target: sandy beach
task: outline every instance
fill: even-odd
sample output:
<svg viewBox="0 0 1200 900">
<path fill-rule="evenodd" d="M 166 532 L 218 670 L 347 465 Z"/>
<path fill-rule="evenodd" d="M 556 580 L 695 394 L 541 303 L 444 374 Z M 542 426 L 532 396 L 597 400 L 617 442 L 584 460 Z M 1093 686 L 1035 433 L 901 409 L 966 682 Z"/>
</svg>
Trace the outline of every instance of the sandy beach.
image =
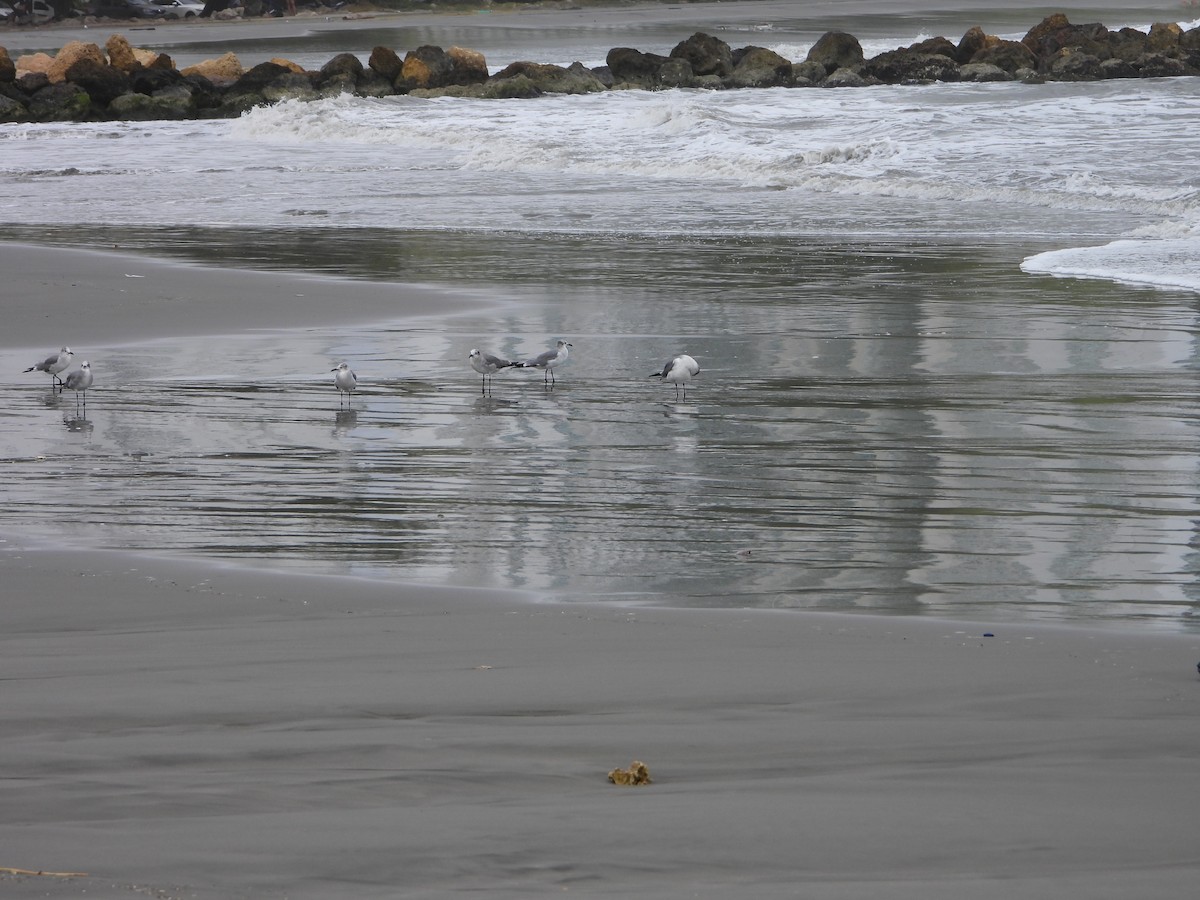
<svg viewBox="0 0 1200 900">
<path fill-rule="evenodd" d="M 35 543 L 19 523 L 0 539 L 0 896 L 7 898 L 450 898 L 813 898 L 817 900 L 1180 900 L 1200 883 L 1195 801 L 1200 794 L 1200 633 L 1185 619 L 1100 628 L 764 609 L 680 609 L 665 595 L 646 607 L 591 604 L 567 597 L 284 573 L 187 558 Z M 188 264 L 107 247 L 88 250 L 0 243 L 4 289 L 0 355 L 15 428 L 17 399 L 50 392 L 38 419 L 66 418 L 78 399 L 54 399 L 43 374 L 20 371 L 64 343 L 108 349 L 185 338 L 207 362 L 214 335 L 260 334 L 286 343 L 288 331 L 447 317 L 488 308 L 490 297 L 427 287 Z M 274 37 L 301 28 L 343 30 L 371 20 L 307 21 L 166 25 L 152 36 L 184 34 L 201 44 L 235 28 Z M 504 13 L 538 23 L 585 16 L 595 22 L 689 16 L 690 4 Z M 110 34 L 65 26 L 4 34 L 10 52 Z M 133 439 L 106 475 L 150 479 L 177 464 L 164 452 L 143 466 Z M 321 350 L 310 367 L 326 393 L 304 414 L 330 431 L 337 403 Z M 644 761 L 654 783 L 634 788 L 610 784 L 609 771 Z M 376 404 L 418 401 L 424 394 L 376 383 Z M 1102 1 L 1086 7 L 1110 20 L 1152 4 Z M 464 357 L 455 351 L 464 406 L 480 391 Z M 1186 531 L 1180 556 L 1160 565 L 1185 579 L 1195 531 Z M 505 384 L 501 403 L 543 388 L 534 380 Z M 878 581 L 877 568 L 850 551 L 844 564 Z M 1077 565 L 1126 578 L 1098 554 Z M 105 410 L 104 378 L 118 367 L 100 368 L 93 406 Z M 860 5 L 903 12 L 930 6 L 896 1 Z M 736 12 L 744 18 L 793 5 L 774 1 Z M 1114 528 L 1113 546 L 1153 551 Z M 147 432 L 174 434 L 153 406 Z M 860 4 L 810 3 L 814 17 Z M 1139 457 L 1128 478 L 1162 475 Z M 30 476 L 69 485 L 48 465 Z M 82 453 L 84 478 L 105 481 Z M 267 392 L 243 408 L 280 399 Z"/>
<path fill-rule="evenodd" d="M 272 573 L 112 552 L 23 546 L 16 534 L 0 550 L 4 781 L 0 866 L 49 874 L 0 874 L 0 891 L 8 897 L 443 897 L 469 893 L 512 898 L 557 894 L 588 897 L 1171 898 L 1186 895 L 1200 878 L 1194 828 L 1200 719 L 1200 636 L 771 611 L 639 609 L 548 602 L 545 598 Z M 265 328 L 285 314 L 293 327 L 321 324 L 346 313 L 364 317 L 428 311 L 437 298 L 392 285 L 337 283 L 344 306 L 333 310 L 321 279 L 224 271 L 117 254 L 5 246 L 6 300 L 5 348 L 52 346 L 63 329 L 120 342 L 176 331 Z M 635 759 L 647 763 L 653 785 L 614 787 L 605 776 Z"/>
</svg>

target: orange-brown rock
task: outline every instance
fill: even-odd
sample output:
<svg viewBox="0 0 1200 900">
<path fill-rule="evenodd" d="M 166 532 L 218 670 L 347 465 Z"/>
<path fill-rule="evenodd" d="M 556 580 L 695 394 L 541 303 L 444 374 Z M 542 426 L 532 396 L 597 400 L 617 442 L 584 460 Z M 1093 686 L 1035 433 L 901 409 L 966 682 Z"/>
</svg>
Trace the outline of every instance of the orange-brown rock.
<svg viewBox="0 0 1200 900">
<path fill-rule="evenodd" d="M 119 34 L 112 34 L 106 42 L 105 47 L 110 65 L 115 68 L 128 74 L 141 69 L 143 65 L 138 59 L 133 48 L 125 37 Z"/>
<path fill-rule="evenodd" d="M 403 63 L 395 51 L 390 48 L 382 46 L 377 46 L 372 50 L 368 63 L 369 68 L 376 72 L 389 82 L 394 83 L 397 77 L 401 74 Z"/>
<path fill-rule="evenodd" d="M 66 80 L 66 73 L 75 63 L 85 60 L 102 65 L 107 65 L 108 61 L 100 47 L 94 43 L 87 43 L 79 41 L 70 41 L 59 50 L 46 72 L 51 84 L 60 83 Z"/>
<path fill-rule="evenodd" d="M 485 57 L 482 53 L 461 47 L 452 46 L 446 52 L 453 64 L 455 84 L 463 84 L 482 83 L 488 80 L 489 72 Z"/>
<path fill-rule="evenodd" d="M 21 55 L 15 62 L 16 77 L 32 73 L 47 74 L 54 58 L 45 53 L 39 53 Z"/>
<path fill-rule="evenodd" d="M 305 74 L 306 70 L 298 64 L 286 59 L 276 57 L 268 61 L 297 74 Z"/>
<path fill-rule="evenodd" d="M 182 75 L 200 75 L 216 83 L 226 84 L 235 81 L 243 75 L 245 71 L 237 56 L 232 52 L 228 52 L 217 59 L 206 60 L 182 70 Z"/>
</svg>

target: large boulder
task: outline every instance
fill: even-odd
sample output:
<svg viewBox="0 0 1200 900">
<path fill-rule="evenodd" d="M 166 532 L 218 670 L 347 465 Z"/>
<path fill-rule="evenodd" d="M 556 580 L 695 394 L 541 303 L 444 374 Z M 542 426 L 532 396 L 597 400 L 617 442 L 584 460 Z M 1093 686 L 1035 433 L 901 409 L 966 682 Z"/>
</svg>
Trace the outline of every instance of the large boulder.
<svg viewBox="0 0 1200 900">
<path fill-rule="evenodd" d="M 530 99 L 541 96 L 541 92 L 533 82 L 526 75 L 519 74 L 510 78 L 500 79 L 494 78 L 490 80 L 480 88 L 479 96 L 485 99 Z"/>
<path fill-rule="evenodd" d="M 335 80 L 353 86 L 364 71 L 362 63 L 355 54 L 345 52 L 336 55 L 322 66 L 316 76 L 315 81 L 318 86 L 323 85 Z"/>
<path fill-rule="evenodd" d="M 794 82 L 793 67 L 791 62 L 776 52 L 765 48 L 751 46 L 738 50 L 734 55 L 735 64 L 733 71 L 723 81 L 726 86 L 734 88 L 779 87 L 791 86 Z"/>
<path fill-rule="evenodd" d="M 669 58 L 685 60 L 689 65 L 693 74 L 699 76 L 710 75 L 725 76 L 731 74 L 734 68 L 732 49 L 724 41 L 702 32 L 697 32 L 674 47 L 669 54 Z"/>
<path fill-rule="evenodd" d="M 65 81 L 50 84 L 33 94 L 29 106 L 30 118 L 37 122 L 57 122 L 84 121 L 94 118 L 91 114 L 92 102 L 88 93 L 79 86 Z"/>
<path fill-rule="evenodd" d="M 311 93 L 312 84 L 307 75 L 295 72 L 291 69 L 273 62 L 264 62 L 253 67 L 245 73 L 229 88 L 230 92 L 252 93 L 257 92 L 261 93 L 268 86 L 280 84 L 293 84 L 298 77 L 302 82 Z"/>
<path fill-rule="evenodd" d="M 144 94 L 151 95 L 174 85 L 184 83 L 185 77 L 176 70 L 156 69 L 142 69 L 132 72 L 129 77 L 131 91 Z"/>
<path fill-rule="evenodd" d="M 400 75 L 396 82 L 396 88 L 404 92 L 419 88 L 427 89 L 444 87 L 453 84 L 455 76 L 454 61 L 440 46 L 424 45 L 406 53 Z"/>
<path fill-rule="evenodd" d="M 836 70 L 827 76 L 821 84 L 824 87 L 836 88 L 843 87 L 861 87 L 873 83 L 866 78 L 853 68 L 845 67 Z"/>
<path fill-rule="evenodd" d="M 112 34 L 106 42 L 105 48 L 110 66 L 126 73 L 131 73 L 144 67 L 138 59 L 133 48 L 125 37 L 119 34 Z"/>
<path fill-rule="evenodd" d="M 39 52 L 32 54 L 25 54 L 18 57 L 15 62 L 15 75 L 17 79 L 26 74 L 40 74 L 47 75 L 54 62 L 54 58 L 43 52 Z"/>
<path fill-rule="evenodd" d="M 1014 75 L 997 66 L 987 63 L 968 63 L 959 67 L 959 80 L 965 82 L 998 82 L 1014 80 Z"/>
<path fill-rule="evenodd" d="M 553 65 L 519 61 L 511 64 L 493 76 L 497 81 L 522 76 L 529 80 L 540 93 L 582 94 L 604 91 L 605 87 L 592 72 L 581 64 L 576 64 L 569 68 Z"/>
<path fill-rule="evenodd" d="M 133 50 L 135 61 L 141 66 L 145 68 L 175 68 L 172 58 L 167 54 L 144 48 L 135 47 Z"/>
<path fill-rule="evenodd" d="M 807 55 L 806 61 L 816 63 L 824 67 L 826 74 L 831 74 L 839 69 L 860 70 L 864 63 L 864 55 L 859 41 L 852 35 L 842 32 L 828 32 L 818 39 Z"/>
<path fill-rule="evenodd" d="M 24 103 L 0 93 L 0 123 L 15 123 L 27 121 L 30 113 Z"/>
<path fill-rule="evenodd" d="M 89 57 L 81 57 L 65 71 L 65 80 L 80 86 L 88 93 L 94 103 L 100 106 L 106 106 L 117 97 L 130 91 L 131 85 L 129 76 L 120 70 L 96 61 Z"/>
<path fill-rule="evenodd" d="M 606 64 L 610 71 L 615 85 L 628 85 L 647 88 L 657 88 L 662 86 L 661 69 L 671 58 L 651 53 L 644 53 L 635 49 L 619 47 L 610 49 L 606 57 Z M 681 64 L 687 61 L 677 58 Z"/>
<path fill-rule="evenodd" d="M 47 74 L 52 84 L 67 80 L 66 71 L 80 61 L 87 60 L 106 67 L 108 62 L 104 53 L 97 44 L 72 40 L 64 45 L 55 56 L 51 64 L 47 70 Z"/>
<path fill-rule="evenodd" d="M 16 66 L 5 48 L 0 47 L 0 83 L 9 83 L 14 81 L 16 77 Z"/>
<path fill-rule="evenodd" d="M 1147 51 L 1153 53 L 1160 53 L 1169 54 L 1179 49 L 1184 30 L 1177 24 L 1172 22 L 1170 23 L 1156 23 L 1152 25 L 1147 37 Z"/>
<path fill-rule="evenodd" d="M 992 65 L 1014 75 L 1022 68 L 1037 69 L 1038 59 L 1026 45 L 1020 42 L 998 40 L 976 52 L 969 60 L 970 63 Z"/>
<path fill-rule="evenodd" d="M 950 82 L 959 80 L 958 64 L 950 57 L 939 54 L 922 52 L 912 49 L 899 49 L 882 53 L 866 62 L 861 70 L 862 75 L 876 78 L 880 81 L 888 84 L 911 83 L 924 83 L 937 81 Z"/>
<path fill-rule="evenodd" d="M 483 84 L 489 79 L 489 71 L 484 53 L 456 46 L 452 46 L 445 51 L 452 63 L 452 80 L 454 84 L 460 85 Z"/>
<path fill-rule="evenodd" d="M 1061 81 L 1085 81 L 1098 80 L 1101 76 L 1101 59 L 1094 55 L 1074 48 L 1061 48 L 1043 67 L 1050 78 Z"/>
<path fill-rule="evenodd" d="M 382 46 L 376 46 L 371 52 L 368 62 L 368 67 L 381 75 L 393 84 L 400 75 L 403 67 L 403 62 L 395 51 L 390 48 Z"/>
<path fill-rule="evenodd" d="M 245 74 L 245 70 L 237 56 L 231 50 L 218 58 L 206 60 L 182 70 L 183 75 L 199 75 L 218 85 L 222 84 L 229 85 Z"/>
<path fill-rule="evenodd" d="M 1109 45 L 1113 57 L 1130 62 L 1137 59 L 1149 51 L 1149 39 L 1146 33 L 1130 27 L 1126 27 L 1110 34 Z"/>
<path fill-rule="evenodd" d="M 175 120 L 192 119 L 198 110 L 193 96 L 181 83 L 152 96 L 141 93 L 129 93 L 114 99 L 108 108 L 109 115 L 118 119 L 132 121 Z"/>
<path fill-rule="evenodd" d="M 1192 76 L 1198 74 L 1197 68 L 1180 59 L 1160 53 L 1148 53 L 1135 62 L 1140 77 L 1169 77 Z"/>
<path fill-rule="evenodd" d="M 995 36 L 988 35 L 978 26 L 974 26 L 965 33 L 956 47 L 954 57 L 961 65 L 970 61 L 974 54 L 987 47 L 992 42 L 996 40 Z"/>
<path fill-rule="evenodd" d="M 1092 56 L 1098 61 L 1112 57 L 1110 46 L 1111 36 L 1107 28 L 1100 24 L 1072 25 L 1064 14 L 1058 12 L 1048 17 L 1028 32 L 1021 42 L 1033 52 L 1037 59 L 1040 71 L 1050 71 L 1053 64 L 1066 58 L 1060 51 L 1068 50 Z"/>
</svg>

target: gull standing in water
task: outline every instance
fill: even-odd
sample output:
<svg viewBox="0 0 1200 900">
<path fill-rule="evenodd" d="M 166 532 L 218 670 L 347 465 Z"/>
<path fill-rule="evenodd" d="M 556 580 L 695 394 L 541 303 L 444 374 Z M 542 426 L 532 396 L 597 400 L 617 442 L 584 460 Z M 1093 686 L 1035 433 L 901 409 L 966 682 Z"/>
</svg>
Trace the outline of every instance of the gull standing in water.
<svg viewBox="0 0 1200 900">
<path fill-rule="evenodd" d="M 84 360 L 79 369 L 68 374 L 63 384 L 66 389 L 70 389 L 76 392 L 77 409 L 80 402 L 80 396 L 83 395 L 83 407 L 86 412 L 86 391 L 93 385 L 93 376 L 89 362 Z"/>
<path fill-rule="evenodd" d="M 660 372 L 651 373 L 650 378 L 662 378 L 667 382 L 674 383 L 676 390 L 676 398 L 679 398 L 681 385 L 683 390 L 683 397 L 686 398 L 686 386 L 689 381 L 700 374 L 700 366 L 694 358 L 686 354 L 682 354 L 673 358 L 665 364 Z"/>
<path fill-rule="evenodd" d="M 545 370 L 544 381 L 548 379 L 551 385 L 555 384 L 553 369 L 562 364 L 568 359 L 570 350 L 574 345 L 563 340 L 558 340 L 555 349 L 546 351 L 536 357 L 516 365 L 527 368 L 540 368 Z"/>
<path fill-rule="evenodd" d="M 336 373 L 333 381 L 339 393 L 339 407 L 341 404 L 343 392 L 346 396 L 347 405 L 349 405 L 350 395 L 357 387 L 357 377 L 346 362 L 342 362 L 338 365 L 329 371 Z"/>
<path fill-rule="evenodd" d="M 519 367 L 521 364 L 483 352 L 476 348 L 471 350 L 468 357 L 471 367 L 482 376 L 481 393 L 485 394 L 488 392 L 489 378 L 502 369 L 510 367 Z"/>
<path fill-rule="evenodd" d="M 58 374 L 69 368 L 72 362 L 74 354 L 69 347 L 64 346 L 58 353 L 50 356 L 23 371 L 26 372 L 39 371 L 49 373 L 52 378 L 52 385 L 57 384 L 61 393 L 63 383 Z"/>
</svg>

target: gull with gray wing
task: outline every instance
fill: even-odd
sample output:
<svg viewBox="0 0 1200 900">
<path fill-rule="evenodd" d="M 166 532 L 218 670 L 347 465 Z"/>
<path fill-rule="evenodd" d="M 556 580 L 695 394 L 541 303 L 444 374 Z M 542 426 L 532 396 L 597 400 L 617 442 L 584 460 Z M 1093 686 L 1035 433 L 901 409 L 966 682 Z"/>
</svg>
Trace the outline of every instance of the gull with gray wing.
<svg viewBox="0 0 1200 900">
<path fill-rule="evenodd" d="M 660 372 L 651 373 L 649 378 L 660 378 L 675 385 L 677 400 L 682 386 L 682 397 L 686 398 L 687 385 L 690 380 L 700 374 L 700 366 L 694 358 L 686 354 L 682 354 L 671 359 L 665 364 Z"/>
<path fill-rule="evenodd" d="M 553 370 L 567 361 L 572 344 L 560 339 L 557 343 L 555 349 L 548 350 L 535 357 L 518 364 L 522 368 L 539 368 L 544 370 L 544 381 L 548 380 L 552 386 L 555 382 Z"/>
<path fill-rule="evenodd" d="M 56 353 L 28 368 L 24 372 L 40 371 L 50 374 L 52 378 L 52 385 L 57 384 L 61 393 L 63 381 L 58 374 L 69 368 L 72 362 L 74 354 L 69 347 L 64 346 Z"/>
</svg>

